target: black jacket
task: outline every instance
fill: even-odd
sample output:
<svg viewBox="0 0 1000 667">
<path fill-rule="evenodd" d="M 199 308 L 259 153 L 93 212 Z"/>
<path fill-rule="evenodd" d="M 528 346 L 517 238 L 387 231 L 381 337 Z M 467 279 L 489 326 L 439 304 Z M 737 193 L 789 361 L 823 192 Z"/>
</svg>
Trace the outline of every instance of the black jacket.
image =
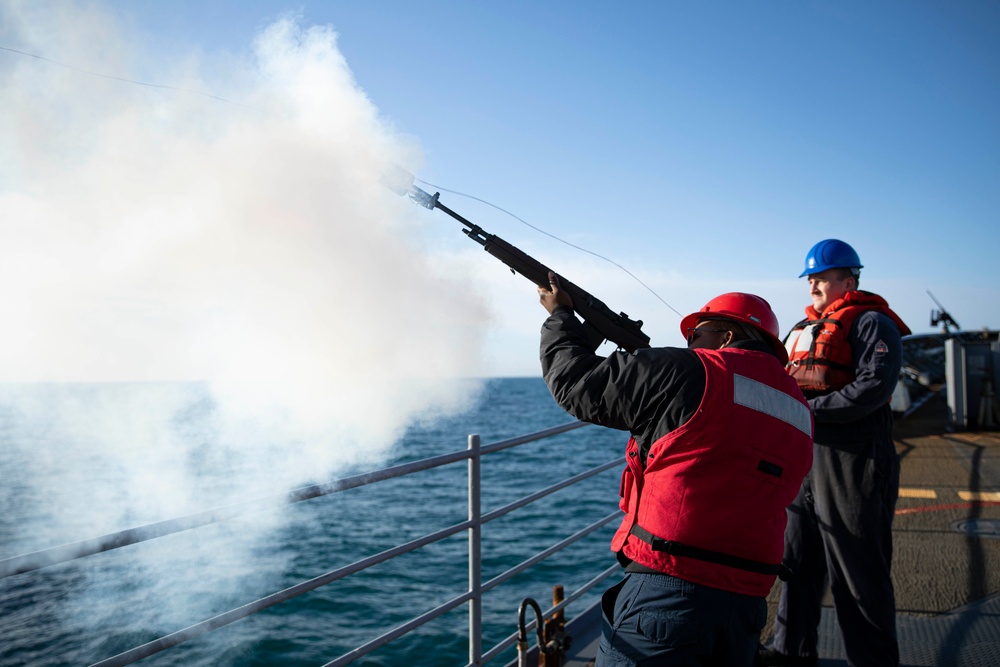
<svg viewBox="0 0 1000 667">
<path fill-rule="evenodd" d="M 705 390 L 706 376 L 704 368 L 696 353 L 685 348 L 660 347 L 643 349 L 631 354 L 618 351 L 605 358 L 594 353 L 588 344 L 586 330 L 569 307 L 558 307 L 544 323 L 541 332 L 540 357 L 544 379 L 551 393 L 560 406 L 579 420 L 628 431 L 635 437 L 644 456 L 655 441 L 682 425 L 694 414 L 701 402 Z M 774 354 L 769 345 L 755 341 L 741 341 L 734 346 Z"/>
</svg>

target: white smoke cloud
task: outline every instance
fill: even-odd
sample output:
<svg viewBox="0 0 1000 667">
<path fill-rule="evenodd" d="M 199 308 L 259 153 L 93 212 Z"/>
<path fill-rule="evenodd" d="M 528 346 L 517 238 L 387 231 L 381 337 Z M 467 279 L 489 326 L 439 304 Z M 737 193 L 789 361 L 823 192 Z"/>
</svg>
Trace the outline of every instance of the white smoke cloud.
<svg viewBox="0 0 1000 667">
<path fill-rule="evenodd" d="M 26 526 L 6 549 L 39 548 L 185 512 L 324 479 L 342 463 L 379 457 L 414 421 L 464 409 L 477 391 L 456 378 L 481 375 L 480 347 L 489 321 L 489 308 L 462 285 L 463 267 L 420 247 L 421 215 L 428 213 L 381 187 L 378 179 L 390 164 L 419 165 L 415 143 L 396 134 L 354 80 L 331 26 L 302 27 L 294 17 L 279 20 L 256 36 L 250 63 L 181 53 L 158 72 L 137 71 L 138 52 L 107 9 L 95 3 L 3 2 L 0 6 L 0 45 L 42 57 L 0 51 L 0 302 L 6 314 L 0 336 L 0 395 L 17 426 L 7 436 L 23 467 L 12 470 L 48 507 L 45 526 Z M 194 406 L 210 411 L 197 434 L 177 425 Z M 162 382 L 199 381 L 194 397 Z M 144 87 L 121 79 L 150 81 L 169 88 Z M 225 71 L 224 80 L 199 73 Z"/>
<path fill-rule="evenodd" d="M 17 382 L 211 380 L 256 400 L 280 400 L 310 420 L 342 422 L 371 405 L 371 414 L 389 414 L 402 378 L 444 378 L 477 374 L 477 351 L 488 312 L 441 263 L 408 241 L 420 227 L 416 208 L 383 189 L 378 178 L 389 163 L 415 161 L 415 149 L 393 134 L 353 79 L 330 27 L 302 28 L 291 18 L 278 21 L 256 37 L 253 63 L 231 77 L 253 85 L 225 93 L 244 107 L 176 90 L 156 90 L 84 73 L 79 68 L 130 79 L 130 54 L 136 51 L 92 5 L 72 18 L 66 10 L 48 13 L 40 3 L 14 3 L 4 9 L 5 40 L 76 69 L 7 52 L 2 60 L 4 136 L 17 138 L 0 163 L 0 299 L 8 314 L 0 356 L 0 379 Z M 164 83 L 190 90 L 213 90 L 213 81 L 194 81 L 190 63 L 182 80 Z"/>
</svg>

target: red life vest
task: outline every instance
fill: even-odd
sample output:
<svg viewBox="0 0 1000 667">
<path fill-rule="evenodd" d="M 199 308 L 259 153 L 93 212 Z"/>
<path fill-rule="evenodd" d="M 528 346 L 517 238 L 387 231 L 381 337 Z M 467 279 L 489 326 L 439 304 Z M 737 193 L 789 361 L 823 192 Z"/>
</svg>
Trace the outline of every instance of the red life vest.
<svg viewBox="0 0 1000 667">
<path fill-rule="evenodd" d="M 706 370 L 706 390 L 698 410 L 687 422 L 652 444 L 644 468 L 635 439 L 630 439 L 627 450 L 627 466 L 623 473 L 620 505 L 626 514 L 611 544 L 612 548 L 639 564 L 691 582 L 743 594 L 763 597 L 768 594 L 781 565 L 787 506 L 791 503 L 812 463 L 812 415 L 799 388 L 775 358 L 763 352 L 728 348 L 720 350 L 695 349 Z"/>
<path fill-rule="evenodd" d="M 874 310 L 889 316 L 898 327 L 901 335 L 908 335 L 911 331 L 890 308 L 883 298 L 872 293 L 854 290 L 828 306 L 821 315 L 811 305 L 805 309 L 807 318 L 795 325 L 784 341 L 789 354 L 788 373 L 794 377 L 803 391 L 827 392 L 841 389 L 855 380 L 855 369 L 853 361 L 853 351 L 847 339 L 856 318 L 866 311 Z"/>
</svg>

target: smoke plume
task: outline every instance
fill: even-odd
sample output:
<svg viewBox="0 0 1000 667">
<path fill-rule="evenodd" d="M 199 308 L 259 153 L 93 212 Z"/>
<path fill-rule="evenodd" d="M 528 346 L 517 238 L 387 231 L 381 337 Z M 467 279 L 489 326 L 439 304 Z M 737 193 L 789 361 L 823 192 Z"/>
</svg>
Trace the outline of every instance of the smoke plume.
<svg viewBox="0 0 1000 667">
<path fill-rule="evenodd" d="M 421 226 L 429 214 L 380 186 L 379 178 L 392 163 L 416 169 L 421 158 L 414 141 L 397 135 L 354 79 L 331 26 L 304 27 L 293 17 L 278 20 L 255 36 L 250 56 L 182 54 L 151 69 L 110 11 L 97 4 L 4 2 L 0 15 L 0 146 L 0 301 L 5 313 L 0 349 L 0 396 L 6 427 L 0 464 L 5 478 L 18 480 L 0 494 L 4 515 L 16 504 L 24 511 L 6 530 L 2 557 L 329 478 L 343 462 L 377 461 L 412 423 L 465 408 L 476 390 L 457 378 L 477 376 L 488 311 L 462 283 L 463 269 L 421 246 Z"/>
</svg>

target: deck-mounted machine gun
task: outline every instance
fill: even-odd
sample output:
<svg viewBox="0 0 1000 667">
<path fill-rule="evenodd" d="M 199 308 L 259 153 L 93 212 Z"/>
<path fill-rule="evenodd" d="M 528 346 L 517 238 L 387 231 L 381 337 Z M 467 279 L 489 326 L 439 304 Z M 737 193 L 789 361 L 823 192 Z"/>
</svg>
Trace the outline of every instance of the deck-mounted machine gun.
<svg viewBox="0 0 1000 667">
<path fill-rule="evenodd" d="M 382 183 L 401 196 L 406 195 L 414 202 L 431 210 L 438 208 L 466 226 L 463 231 L 469 238 L 483 246 L 486 251 L 508 266 L 513 273 L 518 273 L 540 286 L 549 288 L 548 268 L 519 249 L 500 238 L 486 231 L 440 203 L 438 193 L 431 195 L 414 185 L 414 176 L 398 166 L 393 172 L 384 176 Z M 594 350 L 606 339 L 628 352 L 650 347 L 649 337 L 641 331 L 642 321 L 632 320 L 624 313 L 615 313 L 602 302 L 581 288 L 560 276 L 560 287 L 572 297 L 575 311 L 584 321 L 591 335 L 590 340 Z"/>
<path fill-rule="evenodd" d="M 936 326 L 940 323 L 943 328 L 943 332 L 946 336 L 950 333 L 949 326 L 953 326 L 957 331 L 961 328 L 959 325 L 945 309 L 929 290 L 927 290 L 928 295 L 931 297 L 940 310 L 931 310 L 931 326 Z"/>
</svg>

